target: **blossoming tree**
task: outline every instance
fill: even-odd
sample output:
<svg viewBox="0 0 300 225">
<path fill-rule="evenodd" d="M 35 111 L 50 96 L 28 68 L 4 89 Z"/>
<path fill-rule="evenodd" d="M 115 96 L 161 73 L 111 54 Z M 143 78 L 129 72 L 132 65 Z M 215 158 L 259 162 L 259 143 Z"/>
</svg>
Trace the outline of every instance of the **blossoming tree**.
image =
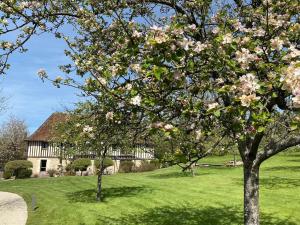
<svg viewBox="0 0 300 225">
<path fill-rule="evenodd" d="M 29 1 L 3 0 L 0 5 L 3 16 L 0 23 L 2 24 L 1 34 L 18 30 L 20 34 L 15 42 L 2 41 L 0 45 L 2 50 L 1 65 L 3 69 L 7 68 L 7 57 L 17 49 L 24 51 L 23 45 L 33 34 L 41 32 L 51 32 L 66 41 L 69 47 L 66 53 L 75 64 L 61 66 L 62 70 L 69 75 L 65 79 L 58 77 L 53 83 L 57 85 L 63 84 L 79 87 L 90 95 L 97 97 L 101 93 L 106 93 L 124 106 L 130 106 L 134 113 L 145 112 L 151 128 L 160 129 L 171 135 L 176 135 L 176 130 L 189 128 L 196 137 L 226 135 L 237 143 L 240 155 L 244 163 L 244 222 L 248 225 L 259 225 L 259 167 L 265 160 L 290 147 L 300 144 L 299 125 L 300 92 L 299 45 L 299 4 L 297 0 L 279 1 L 280 0 L 190 1 L 157 0 L 83 1 Z M 75 28 L 71 35 L 63 32 L 62 25 L 67 24 Z M 83 84 L 79 84 L 75 74 L 87 81 Z M 42 78 L 47 78 L 46 72 L 42 70 L 38 73 Z"/>
<path fill-rule="evenodd" d="M 130 125 L 120 116 L 125 116 L 125 113 L 115 105 L 113 106 L 107 102 L 108 98 L 106 98 L 106 103 L 108 106 L 115 108 L 115 112 L 107 111 L 107 107 L 104 105 L 97 104 L 97 102 L 89 100 L 83 103 L 78 103 L 76 109 L 66 112 L 66 120 L 60 123 L 56 126 L 53 142 L 63 146 L 65 155 L 72 155 L 94 156 L 96 161 L 100 163 L 95 163 L 98 178 L 97 181 L 97 195 L 96 197 L 98 201 L 102 201 L 102 175 L 107 166 L 105 163 L 109 156 L 109 154 L 113 148 L 121 148 L 130 147 L 129 145 L 131 140 L 129 135 Z M 131 118 L 131 121 L 136 120 L 126 113 L 126 118 Z"/>
</svg>

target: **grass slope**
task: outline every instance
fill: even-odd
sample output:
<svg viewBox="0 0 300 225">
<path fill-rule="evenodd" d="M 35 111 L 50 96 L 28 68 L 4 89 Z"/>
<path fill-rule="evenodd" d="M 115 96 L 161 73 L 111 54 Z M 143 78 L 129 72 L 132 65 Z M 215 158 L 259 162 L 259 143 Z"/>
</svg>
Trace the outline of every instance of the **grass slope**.
<svg viewBox="0 0 300 225">
<path fill-rule="evenodd" d="M 183 176 L 178 167 L 173 167 L 150 172 L 135 174 L 120 174 L 104 177 L 104 192 L 105 200 L 102 204 L 95 202 L 96 177 L 71 177 L 32 179 L 0 182 L 0 191 L 7 191 L 17 193 L 24 197 L 30 210 L 28 224 L 33 225 L 97 225 L 211 225 L 237 225 L 243 223 L 243 195 L 242 168 L 199 168 L 196 177 Z M 286 155 L 282 154 L 273 158 L 262 165 L 261 176 L 261 189 L 260 196 L 262 225 L 295 225 L 300 224 L 300 154 L 292 154 Z M 217 163 L 224 162 L 233 158 L 229 156 L 224 157 L 209 157 L 201 162 Z M 35 196 L 38 208 L 33 212 L 31 208 L 33 195 Z"/>
</svg>

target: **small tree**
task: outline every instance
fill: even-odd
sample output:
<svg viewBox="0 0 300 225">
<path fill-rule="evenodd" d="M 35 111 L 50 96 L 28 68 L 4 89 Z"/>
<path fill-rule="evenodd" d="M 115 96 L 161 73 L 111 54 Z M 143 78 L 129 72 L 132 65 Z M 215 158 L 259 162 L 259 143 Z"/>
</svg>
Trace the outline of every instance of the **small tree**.
<svg viewBox="0 0 300 225">
<path fill-rule="evenodd" d="M 7 162 L 13 160 L 20 160 L 25 158 L 26 145 L 25 140 L 28 134 L 27 127 L 24 121 L 14 117 L 10 117 L 10 119 L 0 127 L 0 162 L 6 163 Z"/>
<path fill-rule="evenodd" d="M 97 186 L 97 200 L 101 202 L 102 182 L 102 176 L 104 171 L 111 162 L 107 157 L 113 146 L 121 147 L 127 145 L 129 136 L 128 133 L 129 127 L 123 118 L 131 118 L 130 112 L 128 112 L 119 107 L 112 99 L 103 95 L 97 98 L 97 101 L 88 101 L 84 103 L 78 103 L 76 109 L 68 112 L 68 120 L 58 125 L 56 141 L 64 146 L 70 146 L 64 150 L 66 150 L 66 154 L 77 155 L 90 155 L 95 156 L 98 173 Z M 111 107 L 119 110 L 114 112 L 108 111 Z M 101 101 L 104 104 L 100 104 Z"/>
</svg>

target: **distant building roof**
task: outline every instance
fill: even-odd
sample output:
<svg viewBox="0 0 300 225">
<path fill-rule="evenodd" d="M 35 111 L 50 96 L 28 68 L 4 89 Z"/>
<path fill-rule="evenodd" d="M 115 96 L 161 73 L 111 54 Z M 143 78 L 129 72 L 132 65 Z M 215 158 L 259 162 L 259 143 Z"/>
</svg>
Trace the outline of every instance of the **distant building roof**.
<svg viewBox="0 0 300 225">
<path fill-rule="evenodd" d="M 55 125 L 60 122 L 62 122 L 66 120 L 67 114 L 63 113 L 61 113 L 55 112 L 57 113 L 53 113 L 41 126 L 30 136 L 25 140 L 30 141 L 45 141 L 47 142 L 54 138 L 54 133 Z"/>
</svg>

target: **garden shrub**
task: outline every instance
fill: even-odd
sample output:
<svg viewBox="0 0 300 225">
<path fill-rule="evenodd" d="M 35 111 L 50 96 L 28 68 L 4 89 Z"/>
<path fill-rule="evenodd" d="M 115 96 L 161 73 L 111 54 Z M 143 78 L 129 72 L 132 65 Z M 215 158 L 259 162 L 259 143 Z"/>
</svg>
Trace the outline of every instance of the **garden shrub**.
<svg viewBox="0 0 300 225">
<path fill-rule="evenodd" d="M 114 165 L 113 160 L 110 158 L 105 158 L 103 162 L 104 166 L 103 164 L 104 168 L 107 168 Z M 94 162 L 94 166 L 97 168 L 101 167 L 100 166 L 100 160 L 95 160 Z"/>
<path fill-rule="evenodd" d="M 135 171 L 138 172 L 152 171 L 156 169 L 160 168 L 160 164 L 159 160 L 150 160 L 152 161 L 143 160 L 140 165 L 141 166 L 136 167 Z"/>
<path fill-rule="evenodd" d="M 68 172 L 72 170 L 73 170 L 72 165 L 71 163 L 70 163 L 66 165 L 65 170 Z"/>
<path fill-rule="evenodd" d="M 72 168 L 76 171 L 86 171 L 88 166 L 92 165 L 91 164 L 91 160 L 87 158 L 81 158 L 74 160 L 72 164 L 71 165 Z"/>
<path fill-rule="evenodd" d="M 150 164 L 154 166 L 155 169 L 159 169 L 161 165 L 160 161 L 157 159 L 152 159 L 154 160 L 150 160 Z"/>
<path fill-rule="evenodd" d="M 3 174 L 3 178 L 6 179 L 10 179 L 12 175 L 13 174 L 9 171 L 4 171 Z"/>
<path fill-rule="evenodd" d="M 14 161 L 9 161 L 5 166 L 5 171 L 8 175 L 9 172 L 10 174 L 15 176 L 16 178 L 17 179 L 28 178 L 32 175 L 32 171 L 31 168 L 33 167 L 32 162 L 25 160 L 16 160 Z"/>
<path fill-rule="evenodd" d="M 134 171 L 134 163 L 131 161 L 125 160 L 127 161 L 120 161 L 120 165 L 119 170 L 120 172 L 129 173 Z"/>
<path fill-rule="evenodd" d="M 54 175 L 58 172 L 54 169 L 50 169 L 46 172 L 49 174 L 49 177 L 54 177 Z"/>
<path fill-rule="evenodd" d="M 75 176 L 76 174 L 76 172 L 72 170 L 68 171 L 67 170 L 64 174 L 64 176 Z"/>
<path fill-rule="evenodd" d="M 17 169 L 16 178 L 17 179 L 21 179 L 30 178 L 32 174 L 32 170 L 30 169 L 19 169 L 18 171 Z"/>
</svg>

